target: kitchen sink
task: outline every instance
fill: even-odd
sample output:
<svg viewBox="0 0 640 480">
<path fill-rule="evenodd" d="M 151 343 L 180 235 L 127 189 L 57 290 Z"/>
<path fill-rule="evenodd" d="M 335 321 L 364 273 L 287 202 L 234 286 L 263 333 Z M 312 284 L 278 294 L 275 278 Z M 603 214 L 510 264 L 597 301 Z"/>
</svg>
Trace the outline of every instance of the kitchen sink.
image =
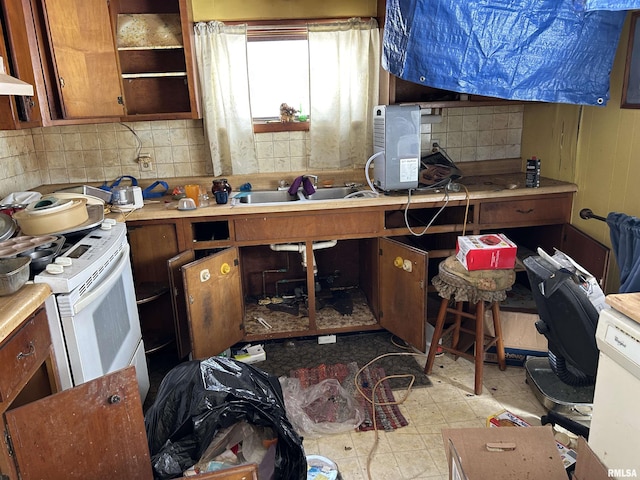
<svg viewBox="0 0 640 480">
<path fill-rule="evenodd" d="M 239 199 L 240 203 L 252 204 L 261 203 L 281 203 L 293 201 L 297 201 L 299 197 L 289 195 L 288 190 L 277 191 L 279 190 L 267 190 L 261 191 L 242 192 L 234 196 Z"/>
<path fill-rule="evenodd" d="M 341 199 L 358 190 L 354 188 L 345 186 L 341 187 L 317 189 L 314 194 L 307 196 L 300 190 L 296 196 L 289 195 L 287 190 L 277 191 L 279 190 L 262 190 L 247 192 L 242 192 L 234 196 L 242 203 L 249 204 L 280 203 L 285 203 L 293 201 L 315 201 Z"/>
<path fill-rule="evenodd" d="M 357 189 L 350 187 L 345 186 L 343 187 L 337 187 L 316 189 L 315 193 L 306 197 L 309 200 L 320 200 L 343 199 L 348 195 L 357 191 Z"/>
</svg>

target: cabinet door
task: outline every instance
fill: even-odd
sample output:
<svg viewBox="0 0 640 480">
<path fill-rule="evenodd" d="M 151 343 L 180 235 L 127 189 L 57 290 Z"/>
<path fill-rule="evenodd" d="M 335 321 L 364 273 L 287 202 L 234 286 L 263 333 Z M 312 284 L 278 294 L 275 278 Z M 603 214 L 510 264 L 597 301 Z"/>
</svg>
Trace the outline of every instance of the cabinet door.
<svg viewBox="0 0 640 480">
<path fill-rule="evenodd" d="M 124 110 L 120 100 L 122 96 L 116 55 L 107 2 L 103 0 L 44 0 L 49 33 L 59 92 L 62 104 L 64 118 L 123 116 Z"/>
<path fill-rule="evenodd" d="M 191 337 L 192 355 L 194 359 L 201 359 L 220 354 L 234 344 L 241 341 L 243 337 L 244 302 L 242 297 L 241 280 L 237 248 L 231 247 L 215 254 L 193 262 L 183 267 L 183 277 Z"/>
<path fill-rule="evenodd" d="M 185 358 L 191 351 L 191 347 L 189 331 L 189 320 L 187 316 L 187 311 L 183 278 L 182 267 L 194 261 L 196 253 L 192 250 L 187 250 L 168 260 L 167 264 L 169 276 L 170 290 L 175 328 L 176 332 L 176 344 L 179 358 Z"/>
<path fill-rule="evenodd" d="M 596 278 L 602 288 L 605 289 L 608 275 L 610 256 L 610 249 L 596 240 L 570 224 L 565 224 L 563 227 L 560 250 L 570 256 Z"/>
<path fill-rule="evenodd" d="M 79 479 L 153 479 L 141 403 L 134 367 L 128 367 L 124 369 L 6 412 L 7 429 L 10 436 L 21 480 L 42 479 L 56 480 Z"/>
<path fill-rule="evenodd" d="M 411 247 L 389 238 L 379 238 L 379 252 L 380 326 L 384 328 L 424 353 L 426 349 L 427 295 L 427 270 L 428 254 L 421 250 Z"/>
</svg>

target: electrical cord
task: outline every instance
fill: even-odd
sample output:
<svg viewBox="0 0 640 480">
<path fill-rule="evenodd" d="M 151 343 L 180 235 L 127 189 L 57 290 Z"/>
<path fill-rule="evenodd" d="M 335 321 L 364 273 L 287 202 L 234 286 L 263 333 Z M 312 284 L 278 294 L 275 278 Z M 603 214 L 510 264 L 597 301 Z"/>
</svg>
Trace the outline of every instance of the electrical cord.
<svg viewBox="0 0 640 480">
<path fill-rule="evenodd" d="M 408 200 L 404 210 L 404 216 L 405 224 L 411 234 L 415 236 L 423 236 L 431 226 L 436 219 L 439 215 L 444 209 L 447 205 L 449 201 L 449 194 L 448 185 L 452 182 L 448 182 L 444 189 L 444 198 L 443 196 L 444 203 L 420 233 L 414 231 L 409 224 L 408 213 L 411 202 L 411 195 L 412 189 L 409 189 L 408 194 Z"/>
<path fill-rule="evenodd" d="M 375 433 L 374 443 L 369 453 L 367 461 L 367 473 L 369 480 L 372 480 L 370 469 L 372 460 L 379 441 L 379 435 L 377 427 L 376 408 L 382 406 L 399 405 L 405 402 L 408 397 L 415 380 L 415 376 L 411 374 L 406 374 L 388 375 L 378 380 L 373 387 L 371 391 L 371 397 L 367 396 L 360 386 L 358 379 L 361 373 L 369 366 L 380 359 L 390 356 L 405 356 L 409 355 L 416 356 L 424 356 L 424 354 L 408 353 L 389 353 L 380 355 L 369 362 L 358 370 L 354 378 L 355 388 L 372 407 L 372 413 L 373 429 Z M 410 382 L 402 399 L 392 402 L 376 402 L 376 392 L 378 388 L 384 381 L 393 378 L 409 378 Z"/>
<path fill-rule="evenodd" d="M 140 138 L 133 128 L 128 125 L 124 123 L 120 122 L 120 124 L 126 128 L 131 131 L 131 132 L 134 136 L 136 140 L 137 145 L 136 150 L 136 154 L 135 159 L 139 159 L 142 148 L 142 142 Z"/>
</svg>

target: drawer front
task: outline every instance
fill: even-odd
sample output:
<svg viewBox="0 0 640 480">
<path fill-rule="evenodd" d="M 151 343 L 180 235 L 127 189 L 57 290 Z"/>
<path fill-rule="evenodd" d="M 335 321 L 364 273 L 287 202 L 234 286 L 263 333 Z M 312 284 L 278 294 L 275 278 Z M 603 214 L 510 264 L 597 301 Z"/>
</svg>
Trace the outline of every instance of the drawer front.
<svg viewBox="0 0 640 480">
<path fill-rule="evenodd" d="M 358 213 L 330 213 L 322 215 L 313 215 L 278 217 L 273 216 L 257 218 L 240 219 L 235 221 L 235 235 L 237 241 L 253 241 L 257 240 L 276 241 L 285 241 L 291 239 L 325 239 L 341 235 L 377 234 L 379 227 L 379 213 L 374 211 Z"/>
<path fill-rule="evenodd" d="M 11 400 L 21 382 L 28 378 L 37 367 L 42 363 L 49 353 L 51 344 L 51 339 L 45 310 L 42 309 L 36 313 L 0 346 L 0 402 L 6 402 Z"/>
<path fill-rule="evenodd" d="M 564 223 L 569 222 L 571 210 L 571 197 L 556 197 L 554 198 L 546 198 L 522 200 L 515 200 L 500 202 L 482 202 L 480 209 L 479 224 L 501 224 L 508 226 Z"/>
</svg>

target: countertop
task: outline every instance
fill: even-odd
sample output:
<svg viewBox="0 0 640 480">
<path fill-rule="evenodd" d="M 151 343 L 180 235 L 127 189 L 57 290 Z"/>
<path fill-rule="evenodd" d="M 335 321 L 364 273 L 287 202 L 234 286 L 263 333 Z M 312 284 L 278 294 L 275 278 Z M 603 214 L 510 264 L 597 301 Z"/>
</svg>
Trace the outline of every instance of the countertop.
<svg viewBox="0 0 640 480">
<path fill-rule="evenodd" d="M 221 205 L 216 204 L 214 199 L 210 199 L 210 206 L 186 211 L 177 211 L 177 202 L 166 196 L 157 200 L 145 200 L 145 207 L 126 214 L 126 221 L 143 220 L 227 216 L 267 213 L 279 213 L 309 211 L 351 209 L 355 208 L 397 206 L 406 205 L 409 199 L 408 194 L 405 192 L 379 196 L 374 198 L 361 198 L 312 201 L 294 201 L 282 203 L 242 204 L 232 205 L 231 202 Z M 520 173 L 466 177 L 460 182 L 462 186 L 459 192 L 449 192 L 448 197 L 449 201 L 465 201 L 467 197 L 471 200 L 477 199 L 500 198 L 572 192 L 577 191 L 577 185 L 542 177 L 539 188 L 524 188 L 524 174 Z M 417 192 L 411 195 L 411 204 L 442 202 L 445 198 L 445 191 L 441 189 Z"/>
<path fill-rule="evenodd" d="M 37 284 L 27 283 L 19 290 L 12 295 L 0 297 L 0 343 L 17 328 L 34 312 L 41 306 L 51 293 L 50 287 L 45 284 Z"/>
</svg>

